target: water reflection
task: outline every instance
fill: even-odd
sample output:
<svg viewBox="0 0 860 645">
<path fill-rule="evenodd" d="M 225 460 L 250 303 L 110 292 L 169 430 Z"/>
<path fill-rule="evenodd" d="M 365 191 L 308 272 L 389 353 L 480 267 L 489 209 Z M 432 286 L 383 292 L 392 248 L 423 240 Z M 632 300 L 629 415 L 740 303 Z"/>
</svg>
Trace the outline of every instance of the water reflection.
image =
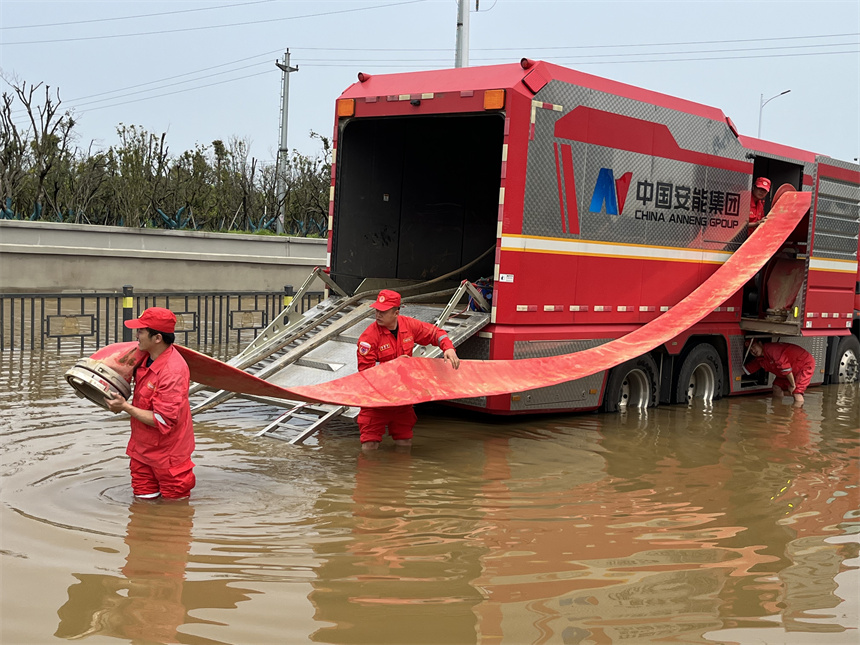
<svg viewBox="0 0 860 645">
<path fill-rule="evenodd" d="M 406 634 L 410 642 L 437 643 L 465 642 L 475 633 L 473 607 L 483 599 L 470 583 L 479 573 L 479 545 L 472 540 L 476 513 L 458 500 L 462 490 L 446 489 L 444 465 L 434 465 L 408 453 L 384 450 L 358 454 L 353 490 L 328 490 L 316 505 L 321 516 L 341 519 L 349 532 L 337 540 L 317 543 L 314 549 L 321 563 L 309 598 L 315 607 L 314 620 L 327 625 L 310 634 L 311 641 L 334 643 L 402 643 Z"/>
<path fill-rule="evenodd" d="M 128 553 L 120 576 L 84 573 L 71 573 L 78 582 L 67 589 L 68 599 L 57 612 L 60 622 L 54 636 L 67 639 L 77 639 L 96 634 L 145 642 L 166 643 L 188 642 L 203 643 L 222 642 L 205 638 L 190 638 L 179 630 L 182 625 L 197 623 L 218 624 L 192 617 L 193 611 L 201 609 L 233 609 L 241 602 L 249 600 L 249 590 L 230 587 L 225 580 L 186 581 L 186 573 L 192 541 L 194 507 L 186 501 L 151 501 L 134 500 L 129 507 L 129 515 L 125 543 Z"/>
<path fill-rule="evenodd" d="M 546 633 L 560 634 L 563 642 L 655 642 L 677 637 L 686 642 L 706 642 L 705 633 L 725 626 L 725 617 L 742 617 L 743 621 L 777 615 L 789 630 L 844 632 L 838 624 L 820 630 L 805 616 L 808 611 L 836 607 L 847 599 L 834 596 L 834 578 L 846 558 L 856 557 L 856 541 L 836 546 L 814 537 L 815 548 L 805 547 L 805 532 L 818 536 L 857 529 L 856 431 L 852 448 L 827 455 L 819 449 L 821 424 L 856 394 L 856 387 L 836 392 L 837 404 L 797 408 L 768 400 L 725 402 L 710 409 L 675 408 L 625 417 L 597 417 L 606 477 L 592 483 L 578 484 L 554 494 L 542 490 L 541 503 L 558 510 L 559 523 L 548 525 L 540 507 L 530 511 L 521 504 L 489 514 L 494 530 L 485 536 L 494 547 L 492 556 L 483 558 L 483 574 L 476 584 L 487 591 L 490 603 L 481 606 L 481 633 L 501 638 L 518 630 L 523 642 L 540 642 Z M 513 482 L 518 479 L 513 450 L 488 452 L 490 473 L 510 471 Z M 767 417 L 766 430 L 754 419 L 758 414 Z M 496 497 L 508 484 L 492 483 Z"/>
<path fill-rule="evenodd" d="M 858 624 L 860 405 L 857 386 L 815 388 L 801 409 L 766 397 L 733 398 L 705 406 L 659 408 L 645 413 L 492 419 L 431 407 L 422 410 L 412 453 L 360 453 L 354 426 L 333 427 L 304 448 L 251 437 L 269 418 L 266 407 L 234 402 L 196 420 L 200 482 L 189 505 L 132 503 L 124 453 L 128 424 L 76 399 L 61 379 L 70 358 L 0 353 L 0 431 L 2 539 L 2 642 L 48 642 L 51 638 L 201 643 L 456 643 L 739 642 L 854 643 Z"/>
<path fill-rule="evenodd" d="M 187 609 L 183 603 L 185 572 L 191 543 L 194 508 L 186 502 L 162 503 L 135 501 L 129 508 L 129 518 L 125 543 L 128 548 L 126 563 L 122 570 L 123 577 L 76 573 L 72 575 L 80 582 L 68 588 L 68 600 L 59 610 L 60 623 L 55 635 L 62 638 L 78 638 L 94 634 L 167 643 L 176 642 L 177 628 L 185 622 Z"/>
</svg>

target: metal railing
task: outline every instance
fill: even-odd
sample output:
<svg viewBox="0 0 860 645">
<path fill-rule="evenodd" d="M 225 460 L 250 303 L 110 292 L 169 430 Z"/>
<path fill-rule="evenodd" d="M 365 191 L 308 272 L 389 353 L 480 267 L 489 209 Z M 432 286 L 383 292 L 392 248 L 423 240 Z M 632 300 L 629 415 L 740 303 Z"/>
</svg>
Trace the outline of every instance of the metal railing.
<svg viewBox="0 0 860 645">
<path fill-rule="evenodd" d="M 286 286 L 282 292 L 135 292 L 133 287 L 126 285 L 121 292 L 91 293 L 30 293 L 0 294 L 0 351 L 44 349 L 55 345 L 57 350 L 95 351 L 103 346 L 133 338 L 132 331 L 124 327 L 123 321 L 139 316 L 148 306 L 159 306 L 171 309 L 177 316 L 176 339 L 180 344 L 201 349 L 234 344 L 240 347 L 252 341 L 291 301 L 294 293 L 292 286 Z M 322 301 L 323 292 L 306 292 L 297 306 L 303 312 Z"/>
</svg>

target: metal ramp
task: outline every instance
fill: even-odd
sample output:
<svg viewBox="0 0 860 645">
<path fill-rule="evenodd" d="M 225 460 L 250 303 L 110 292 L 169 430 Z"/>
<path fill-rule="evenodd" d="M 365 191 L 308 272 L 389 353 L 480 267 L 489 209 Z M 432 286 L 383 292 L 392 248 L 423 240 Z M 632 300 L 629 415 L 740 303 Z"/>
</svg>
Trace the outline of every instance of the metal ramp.
<svg viewBox="0 0 860 645">
<path fill-rule="evenodd" d="M 376 295 L 375 290 L 349 297 L 333 283 L 329 277 L 317 269 L 308 279 L 287 308 L 247 347 L 227 363 L 281 387 L 319 384 L 357 372 L 356 347 L 359 336 L 373 320 L 374 311 L 370 306 Z M 360 409 L 353 407 L 316 404 L 242 395 L 227 391 L 208 393 L 201 385 L 192 388 L 192 415 L 211 409 L 236 396 L 288 408 L 256 435 L 280 439 L 296 444 L 304 441 L 332 420 L 339 417 L 354 418 Z M 435 324 L 447 332 L 456 348 L 489 322 L 489 307 L 478 289 L 464 280 L 445 305 L 422 303 L 429 298 L 447 297 L 451 291 L 403 298 L 402 310 L 404 315 Z M 317 276 L 337 293 L 301 315 L 295 313 L 295 305 Z M 417 347 L 413 355 L 431 358 L 443 354 L 437 346 Z M 486 311 L 476 311 L 459 303 L 467 293 L 478 307 L 483 307 Z"/>
<path fill-rule="evenodd" d="M 285 412 L 254 436 L 266 436 L 287 441 L 292 444 L 301 444 L 325 425 L 331 420 L 341 415 L 350 409 L 345 406 L 315 406 L 302 403 L 298 403 Z M 308 410 L 304 410 L 307 406 Z"/>
</svg>

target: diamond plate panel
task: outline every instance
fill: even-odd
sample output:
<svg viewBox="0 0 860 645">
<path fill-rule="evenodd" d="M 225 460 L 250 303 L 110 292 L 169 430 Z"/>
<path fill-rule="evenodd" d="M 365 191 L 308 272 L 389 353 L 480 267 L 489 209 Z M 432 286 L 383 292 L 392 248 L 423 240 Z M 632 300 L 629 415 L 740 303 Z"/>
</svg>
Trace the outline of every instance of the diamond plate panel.
<svg viewBox="0 0 860 645">
<path fill-rule="evenodd" d="M 588 104 L 590 95 L 595 92 L 590 89 L 556 80 L 552 80 L 535 95 L 534 99 L 538 101 L 564 106 L 565 113 L 577 106 Z"/>
<path fill-rule="evenodd" d="M 810 385 L 820 385 L 825 378 L 822 369 L 825 364 L 827 345 L 827 337 L 773 337 L 774 341 L 794 344 L 802 347 L 811 353 L 816 363 L 816 369 L 811 380 Z M 733 375 L 743 374 L 743 360 L 745 352 L 743 336 L 731 336 L 730 341 L 730 351 L 731 371 Z M 764 387 L 759 385 L 745 387 L 741 387 L 741 381 L 732 380 L 732 392 L 736 393 Z M 775 375 L 769 375 L 767 387 L 771 387 L 775 378 Z M 766 338 L 761 340 L 768 342 Z"/>
<path fill-rule="evenodd" d="M 696 116 L 613 95 L 553 81 L 535 95 L 537 99 L 563 107 L 563 112 L 536 107 L 534 137 L 529 147 L 528 176 L 525 195 L 523 233 L 534 236 L 589 239 L 622 243 L 719 250 L 734 250 L 745 240 L 747 207 L 742 206 L 744 194 L 748 192 L 749 176 L 744 173 L 708 168 L 689 163 L 554 138 L 556 121 L 579 105 L 665 124 L 682 148 L 742 160 L 745 151 L 726 125 Z M 618 216 L 590 212 L 592 194 L 602 167 L 633 174 L 622 212 Z M 576 198 L 580 235 L 570 234 L 562 219 L 574 216 L 568 200 L 567 175 L 559 158 L 566 146 L 573 159 Z"/>
<path fill-rule="evenodd" d="M 744 174 L 716 168 L 707 168 L 705 183 L 709 190 L 705 207 L 708 218 L 708 225 L 704 233 L 704 248 L 711 250 L 734 250 L 746 240 L 749 205 L 748 189 L 749 177 Z M 733 205 L 737 199 L 737 210 Z"/>
<path fill-rule="evenodd" d="M 821 177 L 819 185 L 819 198 L 826 197 L 833 199 L 847 202 L 856 205 L 860 199 L 860 186 L 855 186 L 836 182 L 828 178 Z"/>
<path fill-rule="evenodd" d="M 860 233 L 860 187 L 836 181 L 830 178 L 817 176 L 818 164 L 812 169 L 817 181 L 817 207 L 814 225 L 814 247 L 811 252 L 816 257 L 836 259 L 856 259 L 858 240 Z M 818 157 L 817 162 L 856 172 L 860 166 L 826 157 Z"/>
<path fill-rule="evenodd" d="M 744 335 L 730 336 L 729 349 L 729 356 L 731 380 L 731 392 L 736 393 L 741 391 L 741 381 L 733 377 L 743 374 L 742 368 L 745 349 L 744 346 Z"/>
<path fill-rule="evenodd" d="M 832 234 L 817 230 L 815 237 L 815 257 L 826 258 L 849 260 L 856 258 L 858 243 L 856 235 L 851 237 Z"/>
<path fill-rule="evenodd" d="M 590 95 L 588 101 L 588 106 L 600 110 L 613 113 L 620 114 L 647 121 L 656 121 L 660 122 L 657 117 L 657 107 L 651 104 L 604 92 L 594 91 Z"/>
<path fill-rule="evenodd" d="M 476 335 L 470 338 L 457 348 L 457 354 L 461 359 L 472 360 L 490 360 L 490 339 Z"/>
<path fill-rule="evenodd" d="M 487 397 L 474 397 L 472 398 L 468 398 L 456 399 L 452 400 L 452 402 L 477 408 L 487 408 Z"/>
<path fill-rule="evenodd" d="M 817 257 L 852 260 L 856 258 L 860 228 L 860 188 L 821 177 L 818 187 L 818 199 L 815 223 L 814 254 Z"/>
<path fill-rule="evenodd" d="M 860 216 L 860 204 L 843 201 L 839 201 L 820 195 L 818 202 L 818 210 L 817 214 L 819 218 L 824 217 L 826 221 L 822 222 L 822 229 L 816 228 L 817 231 L 827 232 L 838 234 L 856 236 L 858 223 Z"/>
<path fill-rule="evenodd" d="M 457 353 L 460 358 L 466 360 L 489 360 L 490 356 L 490 349 L 491 339 L 474 335 L 457 348 Z M 468 398 L 454 399 L 453 402 L 478 408 L 487 408 L 487 397 L 472 397 Z"/>
<path fill-rule="evenodd" d="M 511 400 L 511 410 L 529 410 L 596 407 L 599 403 L 599 395 L 605 372 L 600 373 L 553 386 L 531 390 L 521 393 L 519 401 Z M 518 359 L 553 356 L 577 352 L 601 345 L 611 339 L 592 340 L 546 341 L 517 341 L 514 345 L 514 359 Z M 589 392 L 595 390 L 594 395 Z"/>
<path fill-rule="evenodd" d="M 527 179 L 524 197 L 524 214 L 523 233 L 529 235 L 561 237 L 566 236 L 562 231 L 562 216 L 559 200 L 558 176 L 556 170 L 554 139 L 553 133 L 556 121 L 563 113 L 551 110 L 535 108 L 535 139 L 530 143 L 527 165 Z M 564 208 L 569 211 L 569 206 L 565 201 Z M 581 148 L 586 148 L 582 143 Z"/>
<path fill-rule="evenodd" d="M 859 164 L 832 158 L 825 155 L 818 155 L 817 161 L 839 168 L 856 172 L 860 171 L 860 166 Z"/>
</svg>

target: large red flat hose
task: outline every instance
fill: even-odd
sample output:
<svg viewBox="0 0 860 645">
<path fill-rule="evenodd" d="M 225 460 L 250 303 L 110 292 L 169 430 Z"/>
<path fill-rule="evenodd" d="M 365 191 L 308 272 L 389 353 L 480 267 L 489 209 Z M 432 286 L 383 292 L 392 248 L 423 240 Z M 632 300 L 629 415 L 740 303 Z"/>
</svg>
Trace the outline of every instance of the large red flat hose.
<svg viewBox="0 0 860 645">
<path fill-rule="evenodd" d="M 623 337 L 594 348 L 571 354 L 518 360 L 462 361 L 457 371 L 440 359 L 401 357 L 367 370 L 322 384 L 285 389 L 264 381 L 221 362 L 183 347 L 179 348 L 188 362 L 193 380 L 210 386 L 235 392 L 289 399 L 368 407 L 398 406 L 423 402 L 496 395 L 531 390 L 581 378 L 613 367 L 647 352 L 675 337 L 702 319 L 723 303 L 761 269 L 785 241 L 810 207 L 811 192 L 794 192 L 783 195 L 764 221 L 729 259 L 699 287 L 664 314 Z"/>
</svg>

